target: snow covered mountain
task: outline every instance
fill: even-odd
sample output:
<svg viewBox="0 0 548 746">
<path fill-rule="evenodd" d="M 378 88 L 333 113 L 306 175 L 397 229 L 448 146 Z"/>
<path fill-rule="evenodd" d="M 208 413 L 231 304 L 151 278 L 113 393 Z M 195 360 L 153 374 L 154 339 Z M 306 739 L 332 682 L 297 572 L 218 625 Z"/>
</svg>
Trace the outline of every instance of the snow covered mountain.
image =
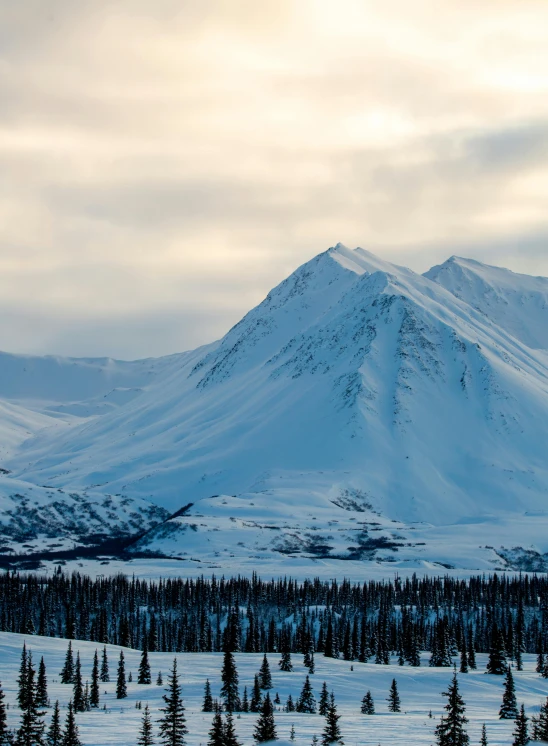
<svg viewBox="0 0 548 746">
<path fill-rule="evenodd" d="M 161 552 L 215 568 L 245 561 L 272 567 L 283 558 L 306 557 L 312 574 L 314 562 L 379 561 L 417 566 L 435 562 L 462 567 L 488 568 L 532 561 L 544 562 L 548 547 L 548 467 L 546 462 L 548 409 L 548 279 L 520 275 L 456 257 L 422 275 L 386 262 L 361 249 L 350 250 L 339 244 L 296 270 L 216 344 L 169 358 L 128 363 L 105 361 L 33 361 L 32 366 L 58 366 L 32 378 L 12 374 L 15 359 L 0 360 L 0 392 L 17 425 L 1 465 L 10 471 L 9 478 L 72 492 L 97 492 L 155 503 L 178 515 L 148 531 L 134 546 L 136 551 Z M 68 375 L 66 385 L 49 380 Z M 32 416 L 32 428 L 25 424 L 28 411 Z"/>
</svg>

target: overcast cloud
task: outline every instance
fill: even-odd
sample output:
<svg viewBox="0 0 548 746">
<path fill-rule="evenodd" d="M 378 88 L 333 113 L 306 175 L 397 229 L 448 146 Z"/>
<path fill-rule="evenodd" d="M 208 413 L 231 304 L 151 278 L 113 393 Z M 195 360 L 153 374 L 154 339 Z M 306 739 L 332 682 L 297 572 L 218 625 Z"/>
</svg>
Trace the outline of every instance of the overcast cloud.
<svg viewBox="0 0 548 746">
<path fill-rule="evenodd" d="M 17 0 L 0 0 L 0 314 L 0 348 L 15 352 L 144 357 L 188 349 L 219 337 L 292 269 L 337 242 L 364 247 L 421 272 L 455 253 L 529 273 L 548 275 L 548 3 L 544 0 L 382 0 L 248 0 Z"/>
</svg>

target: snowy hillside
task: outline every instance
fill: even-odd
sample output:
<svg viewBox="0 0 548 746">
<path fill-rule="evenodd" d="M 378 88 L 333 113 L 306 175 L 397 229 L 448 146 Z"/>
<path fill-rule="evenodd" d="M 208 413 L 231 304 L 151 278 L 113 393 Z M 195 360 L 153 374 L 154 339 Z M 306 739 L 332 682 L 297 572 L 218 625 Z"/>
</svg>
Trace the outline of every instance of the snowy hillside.
<svg viewBox="0 0 548 746">
<path fill-rule="evenodd" d="M 310 562 L 379 561 L 418 567 L 437 562 L 458 567 L 522 566 L 533 560 L 543 567 L 548 551 L 548 466 L 546 459 L 548 408 L 548 281 L 454 258 L 422 275 L 385 262 L 363 250 L 338 245 L 299 268 L 241 320 L 219 343 L 171 358 L 122 364 L 109 361 L 61 361 L 61 376 L 73 365 L 74 379 L 56 389 L 47 371 L 39 377 L 40 395 L 33 399 L 34 382 L 14 386 L 10 369 L 0 377 L 0 392 L 8 406 L 25 407 L 49 421 L 29 427 L 28 438 L 17 436 L 3 463 L 11 478 L 73 492 L 94 491 L 151 501 L 180 514 L 144 536 L 134 550 L 160 552 L 217 568 L 230 558 L 271 567 L 289 557 L 309 558 Z"/>
<path fill-rule="evenodd" d="M 423 656 L 422 667 L 398 666 L 395 655 L 390 666 L 354 662 L 352 671 L 348 661 L 317 655 L 315 674 L 310 677 L 314 696 L 318 701 L 324 680 L 335 695 L 344 743 L 362 746 L 406 746 L 410 743 L 427 746 L 434 742 L 434 731 L 447 700 L 440 693 L 446 690 L 451 678 L 451 668 L 428 668 L 428 656 Z M 149 653 L 153 684 L 139 685 L 136 681 L 141 654 L 136 650 L 106 645 L 111 681 L 101 685 L 99 708 L 76 714 L 81 742 L 86 746 L 127 746 L 136 742 L 143 714 L 136 706 L 139 701 L 150 706 L 156 736 L 166 684 L 166 676 L 172 665 L 174 653 Z M 31 652 L 36 665 L 44 657 L 48 684 L 48 694 L 52 704 L 59 699 L 63 727 L 69 702 L 73 695 L 73 685 L 60 683 L 59 677 L 67 650 L 68 640 L 1 632 L 0 653 L 2 657 L 2 685 L 8 705 L 8 728 L 18 729 L 21 714 L 17 704 L 17 681 L 23 642 Z M 486 654 L 477 654 L 478 670 L 458 676 L 469 722 L 467 728 L 472 745 L 479 743 L 482 725 L 486 724 L 490 745 L 511 746 L 514 720 L 500 720 L 498 716 L 503 690 L 503 676 L 485 676 Z M 207 743 L 213 715 L 201 712 L 205 679 L 209 679 L 214 697 L 219 696 L 222 653 L 177 653 L 177 659 L 188 730 L 187 743 L 191 746 Z M 302 664 L 302 656 L 293 656 L 293 672 L 281 672 L 278 667 L 279 654 L 268 654 L 273 686 L 270 694 L 273 699 L 277 692 L 282 703 L 276 706 L 274 716 L 280 746 L 287 746 L 293 724 L 296 745 L 309 746 L 314 735 L 321 737 L 326 719 L 318 714 L 283 712 L 288 695 L 297 700 L 308 670 Z M 526 654 L 523 672 L 514 671 L 518 703 L 525 703 L 527 716 L 537 715 L 547 696 L 546 682 L 535 672 L 535 655 Z M 263 655 L 238 653 L 235 657 L 241 691 L 245 685 L 250 692 Z M 73 651 L 81 654 L 83 681 L 90 679 L 95 649 L 101 656 L 103 645 L 93 642 L 72 640 Z M 236 732 L 243 746 L 251 746 L 257 715 L 253 713 L 238 713 L 235 718 Z M 127 684 L 127 698 L 116 699 L 116 669 L 121 650 L 125 656 L 126 674 L 132 673 L 133 682 Z M 397 679 L 402 712 L 389 712 L 386 700 L 393 677 Z M 371 690 L 377 714 L 368 716 L 360 714 L 361 699 L 367 690 Z M 53 707 L 44 708 L 44 720 L 49 728 Z M 159 672 L 163 673 L 163 685 L 155 683 Z"/>
</svg>

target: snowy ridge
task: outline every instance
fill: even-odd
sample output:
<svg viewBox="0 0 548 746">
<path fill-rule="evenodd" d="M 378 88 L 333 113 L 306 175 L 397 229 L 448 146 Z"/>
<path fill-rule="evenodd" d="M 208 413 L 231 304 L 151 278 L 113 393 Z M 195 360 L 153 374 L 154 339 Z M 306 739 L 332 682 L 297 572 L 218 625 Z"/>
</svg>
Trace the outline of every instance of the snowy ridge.
<svg viewBox="0 0 548 746">
<path fill-rule="evenodd" d="M 135 547 L 140 551 L 160 552 L 217 567 L 230 557 L 275 565 L 276 558 L 307 557 L 312 562 L 353 560 L 419 566 L 436 561 L 460 567 L 500 567 L 513 562 L 496 548 L 527 547 L 542 559 L 548 548 L 543 517 L 548 515 L 548 468 L 546 461 L 548 409 L 548 281 L 454 258 L 422 275 L 381 260 L 363 249 L 350 250 L 339 244 L 309 261 L 275 288 L 215 345 L 168 358 L 130 363 L 95 361 L 71 362 L 80 381 L 70 402 L 32 403 L 35 410 L 61 422 L 61 426 L 34 429 L 4 462 L 17 479 L 80 493 L 89 490 L 151 501 L 181 515 L 151 531 Z M 24 395 L 4 397 L 20 407 Z M 101 385 L 89 385 L 89 367 Z"/>
</svg>

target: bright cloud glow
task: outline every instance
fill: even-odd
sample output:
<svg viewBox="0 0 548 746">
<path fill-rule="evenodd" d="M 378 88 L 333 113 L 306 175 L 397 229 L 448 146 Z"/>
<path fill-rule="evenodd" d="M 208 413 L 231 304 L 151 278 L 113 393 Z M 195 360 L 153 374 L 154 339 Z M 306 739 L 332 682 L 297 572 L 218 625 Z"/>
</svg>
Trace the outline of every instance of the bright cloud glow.
<svg viewBox="0 0 548 746">
<path fill-rule="evenodd" d="M 456 252 L 521 271 L 548 275 L 548 53 L 548 6 L 543 0 L 419 1 L 241 0 L 79 0 L 28 1 L 0 4 L 0 306 L 3 316 L 0 347 L 12 351 L 135 357 L 181 350 L 215 339 L 297 265 L 338 241 L 363 246 L 420 271 Z"/>
</svg>

